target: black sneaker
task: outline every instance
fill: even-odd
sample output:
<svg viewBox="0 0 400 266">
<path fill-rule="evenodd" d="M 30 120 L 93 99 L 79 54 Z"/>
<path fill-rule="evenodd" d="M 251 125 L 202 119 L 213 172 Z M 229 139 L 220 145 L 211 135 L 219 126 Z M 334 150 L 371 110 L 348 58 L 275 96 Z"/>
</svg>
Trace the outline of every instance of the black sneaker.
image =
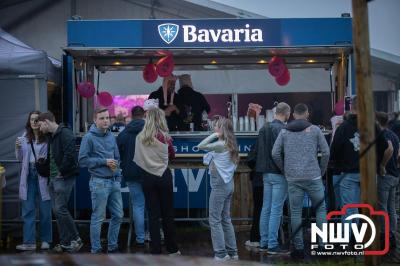
<svg viewBox="0 0 400 266">
<path fill-rule="evenodd" d="M 101 249 L 99 250 L 93 251 L 92 249 L 91 254 L 103 254 L 103 250 Z"/>
<path fill-rule="evenodd" d="M 110 250 L 107 251 L 108 254 L 113 254 L 120 253 L 120 250 L 117 248 Z"/>
<path fill-rule="evenodd" d="M 54 253 L 63 253 L 64 251 L 64 250 L 61 245 L 62 244 L 57 244 L 57 246 L 56 244 L 52 250 Z"/>
<path fill-rule="evenodd" d="M 136 241 L 135 246 L 139 248 L 144 248 L 145 247 L 145 243 L 144 242 L 140 243 L 141 242 L 137 242 Z"/>
<path fill-rule="evenodd" d="M 268 248 L 268 246 L 260 246 L 259 249 L 260 252 L 267 252 Z"/>
<path fill-rule="evenodd" d="M 296 259 L 304 259 L 304 251 L 303 249 L 299 250 L 295 249 L 290 253 L 291 258 Z"/>
<path fill-rule="evenodd" d="M 76 253 L 83 247 L 83 243 L 81 239 L 79 237 L 75 240 L 72 240 L 69 246 L 60 245 L 66 251 L 72 253 Z"/>
<path fill-rule="evenodd" d="M 270 248 L 267 250 L 267 254 L 274 255 L 288 255 L 290 252 L 287 250 L 285 250 L 277 246 L 278 247 Z"/>
</svg>

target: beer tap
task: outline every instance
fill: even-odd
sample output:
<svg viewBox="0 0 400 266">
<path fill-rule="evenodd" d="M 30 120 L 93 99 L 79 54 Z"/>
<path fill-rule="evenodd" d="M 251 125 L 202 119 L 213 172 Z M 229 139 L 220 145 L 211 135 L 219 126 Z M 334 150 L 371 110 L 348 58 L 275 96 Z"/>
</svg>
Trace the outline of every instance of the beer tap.
<svg viewBox="0 0 400 266">
<path fill-rule="evenodd" d="M 232 102 L 227 102 L 227 105 L 226 103 L 227 107 L 228 115 L 227 115 L 229 119 L 232 118 Z"/>
</svg>

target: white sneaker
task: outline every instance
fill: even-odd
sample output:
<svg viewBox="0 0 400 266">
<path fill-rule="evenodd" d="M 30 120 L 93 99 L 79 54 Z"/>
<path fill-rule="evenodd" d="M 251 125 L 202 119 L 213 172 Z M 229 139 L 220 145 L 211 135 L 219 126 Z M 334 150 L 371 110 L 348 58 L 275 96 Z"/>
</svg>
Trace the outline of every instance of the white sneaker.
<svg viewBox="0 0 400 266">
<path fill-rule="evenodd" d="M 162 227 L 160 230 L 160 235 L 161 241 L 164 241 L 164 233 Z"/>
<path fill-rule="evenodd" d="M 178 249 L 178 251 L 174 253 L 170 253 L 169 256 L 181 256 L 181 253 Z"/>
<path fill-rule="evenodd" d="M 252 242 L 249 240 L 248 239 L 245 243 L 246 246 L 253 247 L 259 247 L 260 245 L 260 243 L 258 242 Z"/>
<path fill-rule="evenodd" d="M 19 244 L 21 245 L 17 245 L 16 248 L 17 250 L 24 251 L 31 251 L 36 250 L 36 244 Z"/>
<path fill-rule="evenodd" d="M 237 260 L 235 261 L 239 260 L 239 256 L 237 255 L 232 255 L 234 256 L 230 256 L 230 260 Z"/>
<path fill-rule="evenodd" d="M 229 255 L 224 256 L 226 257 L 221 258 L 217 256 L 214 257 L 215 262 L 216 261 L 220 261 L 224 262 L 225 261 L 229 261 L 231 259 Z"/>
<path fill-rule="evenodd" d="M 145 232 L 145 241 L 150 242 L 151 242 L 151 237 L 149 232 L 147 232 L 149 231 Z M 164 234 L 163 229 L 160 229 L 160 240 L 163 241 L 164 241 Z"/>
<path fill-rule="evenodd" d="M 150 234 L 149 231 L 146 231 L 145 234 L 145 241 L 150 242 L 151 240 Z"/>
<path fill-rule="evenodd" d="M 50 247 L 49 243 L 45 242 L 42 242 L 41 245 L 40 249 L 42 250 L 46 250 L 50 249 Z"/>
</svg>

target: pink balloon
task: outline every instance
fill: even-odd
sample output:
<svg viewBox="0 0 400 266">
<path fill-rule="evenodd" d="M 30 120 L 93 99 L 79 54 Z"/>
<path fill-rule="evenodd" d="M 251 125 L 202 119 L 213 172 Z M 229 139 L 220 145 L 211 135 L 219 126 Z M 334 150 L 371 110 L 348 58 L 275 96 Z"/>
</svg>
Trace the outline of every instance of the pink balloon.
<svg viewBox="0 0 400 266">
<path fill-rule="evenodd" d="M 90 82 L 82 82 L 78 84 L 77 88 L 78 92 L 81 96 L 85 98 L 89 98 L 93 96 L 95 93 L 95 89 L 94 85 Z"/>
<path fill-rule="evenodd" d="M 288 69 L 286 69 L 286 71 L 279 77 L 275 78 L 276 81 L 278 85 L 283 86 L 287 85 L 289 83 L 290 79 L 290 73 Z"/>
<path fill-rule="evenodd" d="M 157 74 L 161 77 L 167 77 L 171 75 L 174 69 L 174 61 L 172 55 L 169 55 L 158 60 L 156 67 Z"/>
<path fill-rule="evenodd" d="M 273 56 L 268 65 L 268 69 L 270 74 L 275 77 L 279 77 L 284 74 L 284 73 L 287 69 L 285 63 L 283 59 L 277 56 Z"/>
<path fill-rule="evenodd" d="M 97 97 L 98 97 L 98 102 L 103 106 L 108 106 L 112 105 L 113 102 L 113 98 L 111 94 L 105 91 L 101 92 L 100 92 Z"/>
<path fill-rule="evenodd" d="M 158 76 L 157 77 L 156 66 L 152 63 L 150 63 L 146 65 L 143 70 L 143 78 L 146 82 L 151 83 L 155 82 L 157 80 Z"/>
<path fill-rule="evenodd" d="M 339 100 L 335 105 L 334 110 L 335 114 L 340 116 L 341 115 L 345 114 L 344 113 L 344 109 L 345 105 L 344 100 Z"/>
</svg>

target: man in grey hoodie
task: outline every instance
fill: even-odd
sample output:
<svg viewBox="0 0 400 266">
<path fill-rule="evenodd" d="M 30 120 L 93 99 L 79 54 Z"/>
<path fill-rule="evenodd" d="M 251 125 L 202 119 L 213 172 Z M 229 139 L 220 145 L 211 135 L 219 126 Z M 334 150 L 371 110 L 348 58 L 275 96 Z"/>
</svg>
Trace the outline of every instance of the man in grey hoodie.
<svg viewBox="0 0 400 266">
<path fill-rule="evenodd" d="M 308 108 L 304 103 L 298 103 L 294 109 L 294 116 L 295 120 L 289 123 L 284 130 L 282 129 L 274 145 L 272 152 L 272 157 L 276 164 L 284 174 L 288 182 L 288 192 L 290 205 L 292 234 L 294 234 L 293 239 L 294 249 L 291 254 L 293 258 L 304 258 L 304 252 L 303 234 L 301 229 L 302 223 L 302 212 L 304 193 L 305 191 L 312 201 L 312 205 L 316 208 L 316 220 L 318 228 L 322 228 L 322 223 L 326 221 L 326 211 L 324 197 L 324 187 L 322 181 L 322 177 L 326 171 L 329 159 L 329 147 L 325 138 L 321 130 L 316 126 L 307 121 L 309 115 Z M 319 151 L 322 155 L 319 163 L 317 155 Z"/>
<path fill-rule="evenodd" d="M 79 162 L 81 167 L 87 167 L 91 176 L 89 184 L 92 202 L 92 213 L 90 227 L 91 253 L 101 253 L 102 249 L 100 242 L 101 226 L 105 218 L 107 206 L 111 214 L 111 220 L 108 231 L 108 252 L 111 253 L 118 251 L 118 238 L 120 226 L 123 216 L 123 210 L 121 190 L 121 175 L 119 167 L 120 156 L 117 145 L 116 139 L 109 129 L 110 124 L 109 113 L 106 108 L 100 108 L 95 110 L 94 115 L 94 122 L 89 131 L 83 138 L 81 144 L 79 154 Z"/>
</svg>

